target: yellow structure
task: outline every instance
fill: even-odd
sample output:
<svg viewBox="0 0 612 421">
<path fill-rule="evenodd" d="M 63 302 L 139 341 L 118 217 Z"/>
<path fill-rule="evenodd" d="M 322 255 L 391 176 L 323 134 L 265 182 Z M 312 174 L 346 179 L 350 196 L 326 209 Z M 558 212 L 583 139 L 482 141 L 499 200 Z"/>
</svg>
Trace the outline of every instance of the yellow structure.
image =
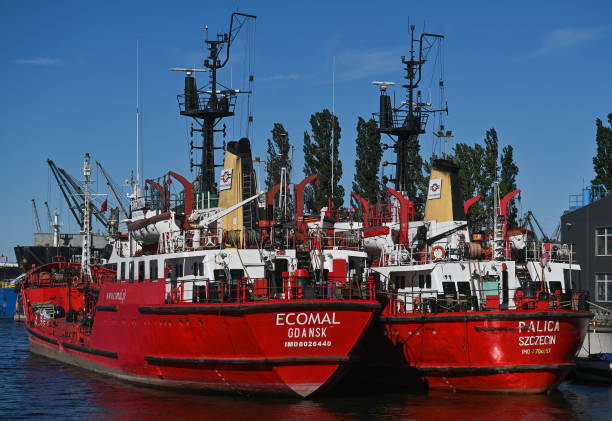
<svg viewBox="0 0 612 421">
<path fill-rule="evenodd" d="M 225 189 L 221 181 L 221 189 L 219 195 L 219 208 L 225 209 L 238 203 L 243 200 L 242 178 L 242 161 L 240 157 L 226 150 L 223 171 L 231 169 L 231 187 Z M 243 208 L 240 207 L 222 218 L 223 230 L 232 238 L 237 234 L 229 234 L 233 231 L 242 234 L 243 230 Z M 236 245 L 240 246 L 239 241 Z M 229 243 L 235 243 L 234 240 Z M 242 238 L 241 234 L 238 238 Z"/>
<path fill-rule="evenodd" d="M 461 211 L 463 211 L 463 204 L 461 200 L 460 185 L 454 186 L 452 181 L 459 183 L 458 177 L 452 172 L 457 166 L 451 166 L 440 160 L 439 165 L 433 165 L 432 167 L 424 218 L 427 221 L 445 222 L 456 220 L 465 220 L 465 214 L 461 215 Z M 454 203 L 453 198 L 455 202 L 460 201 L 460 203 Z"/>
</svg>

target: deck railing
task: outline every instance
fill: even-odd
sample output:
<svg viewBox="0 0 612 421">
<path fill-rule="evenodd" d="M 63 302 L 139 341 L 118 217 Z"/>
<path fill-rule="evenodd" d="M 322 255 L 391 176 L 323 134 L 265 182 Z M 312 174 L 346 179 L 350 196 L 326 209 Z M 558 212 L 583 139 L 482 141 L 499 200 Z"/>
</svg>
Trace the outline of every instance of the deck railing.
<svg viewBox="0 0 612 421">
<path fill-rule="evenodd" d="M 252 279 L 244 278 L 232 281 L 201 279 L 187 280 L 175 282 L 167 280 L 166 304 L 193 303 L 203 304 L 212 303 L 247 303 L 267 301 L 281 301 L 326 300 L 330 301 L 341 300 L 376 300 L 374 283 L 372 276 L 366 282 L 359 282 L 331 278 L 318 282 L 311 281 L 305 278 L 299 278 L 292 276 L 285 276 L 280 283 L 264 279 Z"/>
<path fill-rule="evenodd" d="M 413 314 L 459 312 L 482 311 L 517 310 L 589 310 L 588 294 L 573 291 L 565 293 L 558 291 L 552 292 L 536 289 L 524 289 L 520 288 L 515 291 L 508 291 L 504 294 L 501 290 L 484 289 L 465 294 L 455 292 L 441 293 L 436 290 L 428 290 L 410 291 L 390 293 L 386 292 L 379 292 L 379 296 L 385 298 L 386 304 L 384 313 L 395 316 Z"/>
</svg>

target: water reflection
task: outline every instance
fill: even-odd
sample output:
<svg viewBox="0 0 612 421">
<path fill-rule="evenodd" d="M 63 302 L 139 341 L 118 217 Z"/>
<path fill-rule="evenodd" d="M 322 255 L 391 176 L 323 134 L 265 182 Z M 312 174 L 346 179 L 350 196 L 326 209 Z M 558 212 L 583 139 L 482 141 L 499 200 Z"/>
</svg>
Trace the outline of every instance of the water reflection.
<svg viewBox="0 0 612 421">
<path fill-rule="evenodd" d="M 294 400 L 268 397 L 189 394 L 145 388 L 91 375 L 75 370 L 74 375 L 89 386 L 91 392 L 86 394 L 96 411 L 92 418 L 136 419 L 141 420 L 174 419 L 188 420 L 209 419 L 229 421 L 234 420 L 304 420 L 308 419 L 325 420 L 408 420 L 436 419 L 453 420 L 457 419 L 509 421 L 524 420 L 592 420 L 592 408 L 585 404 L 585 398 L 566 388 L 576 387 L 571 385 L 547 395 L 527 395 L 473 394 L 434 392 L 425 393 L 384 391 L 339 393 L 308 400 Z M 605 415 L 611 406 L 608 400 Z"/>
</svg>

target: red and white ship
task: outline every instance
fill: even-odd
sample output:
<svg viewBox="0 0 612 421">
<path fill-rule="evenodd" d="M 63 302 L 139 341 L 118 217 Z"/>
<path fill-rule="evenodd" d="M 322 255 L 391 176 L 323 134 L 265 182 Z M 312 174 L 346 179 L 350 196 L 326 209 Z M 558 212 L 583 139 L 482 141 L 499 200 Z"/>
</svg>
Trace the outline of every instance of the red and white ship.
<svg viewBox="0 0 612 421">
<path fill-rule="evenodd" d="M 385 367 L 389 376 L 408 386 L 423 381 L 430 389 L 538 393 L 555 388 L 572 368 L 592 315 L 583 296 L 575 291 L 574 284 L 580 268 L 573 260 L 570 247 L 557 244 L 537 244 L 530 242 L 526 230 L 508 231 L 506 224 L 506 207 L 519 190 L 494 198 L 493 232 L 486 236 L 477 233 L 471 238 L 466 216 L 470 206 L 478 200 L 478 196 L 463 203 L 458 169 L 453 162 L 442 159 L 433 161 L 423 219 L 415 219 L 415 203 L 404 193 L 412 181 L 409 174 L 410 163 L 405 152 L 408 142 L 423 133 L 427 112 L 436 112 L 415 93 L 424 60 L 420 53 L 439 35 L 425 34 L 418 39 L 412 38 L 411 57 L 401 59 L 407 70 L 408 101 L 403 109 L 392 108 L 386 82 L 375 82 L 381 86 L 379 130 L 393 137 L 397 154 L 396 190 L 387 189 L 390 209 L 373 209 L 363 198 L 365 246 L 374 262 L 372 269 L 381 285 L 379 292 L 385 306 L 368 339 L 364 353 L 377 373 Z M 495 195 L 499 196 L 496 184 Z"/>
<path fill-rule="evenodd" d="M 362 341 L 380 304 L 376 301 L 373 286 L 364 275 L 365 253 L 358 251 L 325 255 L 304 247 L 308 240 L 287 248 L 271 247 L 274 219 L 266 216 L 269 209 L 259 206 L 249 140 L 245 138 L 227 145 L 218 191 L 214 177 L 213 128 L 225 117 L 232 115 L 237 91 L 216 85 L 216 70 L 226 64 L 221 55 L 235 37 L 234 29 L 253 16 L 233 13 L 229 34 L 207 42 L 211 56 L 204 64 L 212 73 L 210 86 L 198 91 L 193 75 L 198 69 L 186 69 L 185 95 L 179 97 L 181 113 L 198 121 L 203 138 L 200 171 L 194 184 L 172 171 L 159 180 L 147 180 L 145 194 L 136 185 L 127 222 L 128 235 L 114 240 L 113 254 L 104 268 L 89 265 L 89 222 L 85 222 L 82 264 L 54 262 L 29 271 L 22 288 L 31 351 L 66 363 L 133 382 L 157 386 L 233 392 L 258 392 L 306 396 L 328 389 L 339 380 L 357 358 Z M 89 221 L 88 188 L 90 169 L 88 155 L 85 164 L 85 192 L 84 221 Z M 170 176 L 183 187 L 178 197 L 170 195 Z M 302 223 L 296 225 L 296 235 L 306 232 Z M 272 201 L 279 188 L 268 194 Z"/>
<path fill-rule="evenodd" d="M 446 215 L 453 220 L 444 221 L 439 205 L 446 208 L 452 201 L 450 192 L 453 188 L 452 163 L 438 161 L 433 164 L 432 179 L 442 179 L 442 197 L 426 201 L 425 221 L 410 222 L 405 233 L 407 241 L 380 249 L 378 266 L 371 269 L 379 275 L 387 304 L 374 328 L 385 340 L 380 343 L 370 343 L 368 349 L 375 350 L 377 362 L 409 370 L 432 389 L 540 393 L 556 387 L 573 367 L 592 315 L 588 310 L 584 298 L 573 290 L 572 276 L 577 277 L 580 269 L 571 259 L 571 251 L 558 246 L 553 252 L 545 245 L 525 244 L 525 248 L 512 250 L 508 237 L 502 234 L 502 243 L 491 241 L 487 246 L 482 242 L 470 241 L 466 227 L 456 230 L 458 219 L 451 211 Z M 417 240 L 419 228 L 426 226 L 428 235 Z M 510 254 L 523 257 L 518 261 L 510 258 Z M 503 219 L 505 209 L 498 215 Z M 427 238 L 436 240 L 428 244 Z"/>
</svg>

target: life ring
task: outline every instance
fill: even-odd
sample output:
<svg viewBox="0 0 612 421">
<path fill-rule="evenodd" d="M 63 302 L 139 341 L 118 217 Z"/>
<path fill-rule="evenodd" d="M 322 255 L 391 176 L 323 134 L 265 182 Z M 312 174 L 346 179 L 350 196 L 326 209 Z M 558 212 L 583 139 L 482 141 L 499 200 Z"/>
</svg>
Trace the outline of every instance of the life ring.
<svg viewBox="0 0 612 421">
<path fill-rule="evenodd" d="M 445 251 L 444 247 L 440 245 L 435 245 L 431 250 L 431 259 L 435 261 L 444 259 L 445 257 Z"/>
<path fill-rule="evenodd" d="M 417 312 L 421 312 L 422 307 L 421 304 L 421 300 L 419 297 L 415 297 L 413 300 L 413 311 Z"/>
<path fill-rule="evenodd" d="M 524 293 L 522 289 L 521 288 L 517 288 L 514 293 L 513 298 L 514 303 L 517 308 L 520 307 L 521 303 L 523 299 Z"/>
<path fill-rule="evenodd" d="M 179 288 L 173 288 L 171 294 L 171 299 L 173 304 L 178 304 L 179 302 L 179 292 L 180 292 Z"/>
</svg>

